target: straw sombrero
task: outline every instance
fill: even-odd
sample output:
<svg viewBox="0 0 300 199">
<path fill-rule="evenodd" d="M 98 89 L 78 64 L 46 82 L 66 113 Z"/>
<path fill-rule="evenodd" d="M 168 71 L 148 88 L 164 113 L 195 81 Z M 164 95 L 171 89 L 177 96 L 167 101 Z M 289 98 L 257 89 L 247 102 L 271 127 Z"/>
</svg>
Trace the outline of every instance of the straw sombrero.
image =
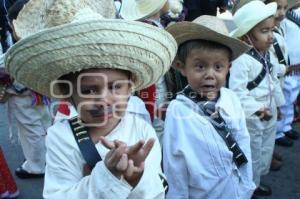
<svg viewBox="0 0 300 199">
<path fill-rule="evenodd" d="M 204 40 L 211 41 L 222 44 L 232 50 L 232 60 L 233 60 L 251 48 L 242 42 L 236 39 L 230 37 L 226 26 L 222 20 L 214 16 L 203 15 L 190 22 L 185 21 L 183 22 L 179 22 L 175 24 L 170 25 L 166 30 L 173 35 L 177 42 L 178 46 L 179 46 L 185 42 L 191 40 L 201 39 Z"/>
<path fill-rule="evenodd" d="M 73 18 L 79 9 L 84 9 L 82 8 L 88 7 L 105 18 L 115 18 L 116 12 L 114 2 L 113 0 L 30 0 L 24 7 L 19 14 L 17 20 L 13 21 L 14 27 L 18 37 L 23 38 L 33 34 L 47 28 L 56 26 L 70 22 Z"/>
<path fill-rule="evenodd" d="M 167 0 L 122 0 L 122 4 L 120 12 L 120 16 L 124 19 L 129 20 L 141 20 L 146 19 L 146 18 L 151 16 L 156 13 L 163 8 L 163 7 L 167 2 Z"/>
<path fill-rule="evenodd" d="M 132 73 L 135 86 L 135 91 L 144 88 L 154 83 L 163 75 L 167 72 L 175 55 L 177 50 L 177 46 L 173 37 L 165 31 L 150 25 L 144 23 L 117 19 L 97 19 L 95 13 L 88 7 L 77 12 L 73 18 L 73 22 L 46 29 L 35 34 L 22 39 L 9 49 L 5 58 L 5 64 L 8 71 L 14 78 L 27 87 L 49 97 L 60 94 L 59 88 L 55 85 L 52 93 L 50 87 L 51 83 L 66 74 L 91 68 L 107 68 L 128 70 Z"/>
<path fill-rule="evenodd" d="M 264 4 L 262 1 L 258 0 L 254 0 L 247 3 L 237 10 L 233 17 L 233 20 L 237 28 L 230 33 L 234 38 L 238 38 L 246 34 L 247 33 L 255 26 L 259 23 L 267 18 L 276 14 L 277 7 L 277 3 L 273 2 L 268 4 Z"/>
</svg>

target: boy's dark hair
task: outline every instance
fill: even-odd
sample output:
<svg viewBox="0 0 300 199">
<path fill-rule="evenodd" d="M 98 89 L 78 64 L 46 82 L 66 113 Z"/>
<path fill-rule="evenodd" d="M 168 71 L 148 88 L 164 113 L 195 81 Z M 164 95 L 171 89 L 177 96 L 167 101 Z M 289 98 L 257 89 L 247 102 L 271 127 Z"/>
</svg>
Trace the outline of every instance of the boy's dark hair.
<svg viewBox="0 0 300 199">
<path fill-rule="evenodd" d="M 268 4 L 272 2 L 275 2 L 275 0 L 267 0 L 263 2 L 266 4 Z"/>
<path fill-rule="evenodd" d="M 226 46 L 216 42 L 198 39 L 196 40 L 190 40 L 185 42 L 179 46 L 177 55 L 179 60 L 183 63 L 185 63 L 188 56 L 193 49 L 223 49 L 229 52 L 229 59 L 231 62 L 232 58 L 232 53 L 231 49 Z"/>
</svg>

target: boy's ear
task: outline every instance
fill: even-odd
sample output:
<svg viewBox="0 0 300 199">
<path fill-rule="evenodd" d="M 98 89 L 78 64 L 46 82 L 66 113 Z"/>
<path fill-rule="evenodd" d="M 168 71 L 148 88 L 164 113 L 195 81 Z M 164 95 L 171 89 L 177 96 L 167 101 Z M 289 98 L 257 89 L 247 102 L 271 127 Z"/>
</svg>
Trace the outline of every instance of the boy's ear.
<svg viewBox="0 0 300 199">
<path fill-rule="evenodd" d="M 174 62 L 174 66 L 179 72 L 180 70 L 180 73 L 184 76 L 186 76 L 185 65 L 183 62 L 178 59 L 177 58 Z"/>
</svg>

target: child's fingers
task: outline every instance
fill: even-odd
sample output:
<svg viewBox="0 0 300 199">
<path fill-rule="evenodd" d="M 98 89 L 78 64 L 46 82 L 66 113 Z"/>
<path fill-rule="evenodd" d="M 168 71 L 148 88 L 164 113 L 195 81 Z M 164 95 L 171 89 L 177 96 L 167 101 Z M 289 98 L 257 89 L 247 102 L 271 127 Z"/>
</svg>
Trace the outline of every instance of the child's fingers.
<svg viewBox="0 0 300 199">
<path fill-rule="evenodd" d="M 122 155 L 119 161 L 116 166 L 116 168 L 117 170 L 123 172 L 124 170 L 125 172 L 128 166 L 128 158 L 127 154 L 122 154 Z"/>
<path fill-rule="evenodd" d="M 99 140 L 103 145 L 105 147 L 108 149 L 111 149 L 116 148 L 115 142 L 107 140 L 105 137 L 101 136 L 99 139 Z"/>
<path fill-rule="evenodd" d="M 118 147 L 123 144 L 127 144 L 125 142 L 118 140 L 114 140 L 114 143 L 116 147 Z"/>
<path fill-rule="evenodd" d="M 126 153 L 129 155 L 135 154 L 136 153 L 143 147 L 144 143 L 144 142 L 145 141 L 141 140 L 139 141 L 135 144 L 129 147 L 128 148 Z"/>
<path fill-rule="evenodd" d="M 134 167 L 134 172 L 137 173 L 142 173 L 144 170 L 144 162 L 142 162 L 138 167 Z"/>
<path fill-rule="evenodd" d="M 117 164 L 120 160 L 121 156 L 125 153 L 127 146 L 125 145 L 121 145 L 121 146 L 115 149 L 112 149 L 113 151 L 110 157 L 108 157 L 107 162 L 111 167 L 115 168 Z"/>
<path fill-rule="evenodd" d="M 134 168 L 135 168 L 133 160 L 130 159 L 128 162 L 128 166 L 126 172 L 126 174 L 125 175 L 130 177 L 131 176 L 132 176 L 134 172 Z"/>
<path fill-rule="evenodd" d="M 150 152 L 154 145 L 155 141 L 155 139 L 154 138 L 150 138 L 144 146 L 143 148 L 144 152 L 144 156 L 145 160 L 146 158 Z"/>
</svg>

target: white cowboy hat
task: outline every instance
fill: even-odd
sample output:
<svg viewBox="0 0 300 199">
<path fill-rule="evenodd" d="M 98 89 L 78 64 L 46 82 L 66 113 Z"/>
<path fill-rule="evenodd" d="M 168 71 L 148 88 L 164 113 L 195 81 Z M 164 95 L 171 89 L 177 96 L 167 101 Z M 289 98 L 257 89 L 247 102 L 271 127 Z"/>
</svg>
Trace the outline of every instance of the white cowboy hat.
<svg viewBox="0 0 300 199">
<path fill-rule="evenodd" d="M 49 28 L 22 39 L 9 49 L 5 57 L 5 65 L 9 73 L 19 82 L 23 84 L 27 87 L 49 97 L 52 96 L 50 86 L 52 82 L 67 74 L 91 68 L 102 68 L 123 69 L 131 72 L 135 86 L 135 90 L 141 89 L 153 84 L 163 75 L 167 72 L 176 54 L 177 48 L 176 42 L 172 36 L 165 31 L 150 25 L 141 22 L 129 21 L 118 19 L 101 19 L 101 17 L 93 12 L 90 8 L 86 7 L 75 14 L 71 23 L 69 23 Z M 61 93 L 57 85 L 55 85 L 53 91 L 56 95 Z"/>
<path fill-rule="evenodd" d="M 232 61 L 243 53 L 250 49 L 250 47 L 244 43 L 239 40 L 230 37 L 226 26 L 222 20 L 214 16 L 203 15 L 190 22 L 185 21 L 183 22 L 179 22 L 171 25 L 166 28 L 167 31 L 173 35 L 177 42 L 178 46 L 179 46 L 185 42 L 191 40 L 199 39 L 216 42 L 228 47 L 232 52 Z"/>
<path fill-rule="evenodd" d="M 233 17 L 233 20 L 237 28 L 230 33 L 231 36 L 235 38 L 239 38 L 247 33 L 254 27 L 259 23 L 264 20 L 271 16 L 275 15 L 277 8 L 277 4 L 278 3 L 274 2 L 268 4 L 264 4 L 262 1 L 258 0 L 254 0 L 247 3 L 237 10 Z"/>
<path fill-rule="evenodd" d="M 168 0 L 122 0 L 122 4 L 120 12 L 120 16 L 124 19 L 129 20 L 141 20 L 146 19 L 146 18 L 151 16 L 156 13 L 164 7 Z"/>
</svg>

